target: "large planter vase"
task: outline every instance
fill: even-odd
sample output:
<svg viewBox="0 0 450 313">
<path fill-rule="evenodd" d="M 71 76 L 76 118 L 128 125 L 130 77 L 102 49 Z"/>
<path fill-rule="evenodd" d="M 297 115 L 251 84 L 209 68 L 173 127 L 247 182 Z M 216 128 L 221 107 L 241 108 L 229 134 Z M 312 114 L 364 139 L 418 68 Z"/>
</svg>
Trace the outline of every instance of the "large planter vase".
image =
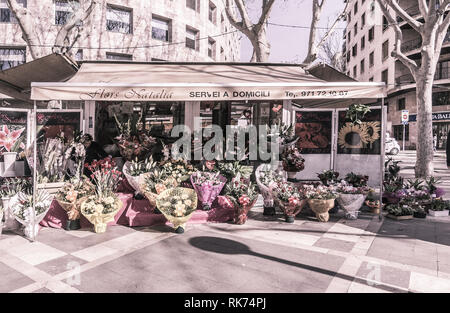
<svg viewBox="0 0 450 313">
<path fill-rule="evenodd" d="M 364 194 L 346 194 L 340 193 L 337 199 L 338 204 L 342 207 L 342 208 L 345 212 L 345 218 L 348 219 L 357 219 L 359 211 L 366 197 Z"/>
<path fill-rule="evenodd" d="M 311 209 L 316 215 L 317 219 L 321 222 L 328 222 L 329 218 L 329 210 L 334 207 L 335 201 L 335 199 L 322 200 L 318 199 L 308 199 L 308 204 Z"/>
<path fill-rule="evenodd" d="M 303 209 L 307 202 L 306 199 L 302 199 L 304 200 L 299 200 L 297 204 L 294 205 L 289 203 L 290 202 L 276 201 L 276 202 L 280 208 L 284 213 L 286 222 L 291 223 L 295 222 L 295 216 L 300 213 L 302 209 Z"/>
<path fill-rule="evenodd" d="M 5 197 L 1 199 L 2 201 L 4 212 L 5 221 L 3 226 L 4 230 L 6 230 L 10 231 L 18 229 L 20 225 L 18 221 L 16 220 L 13 212 L 13 208 L 14 207 L 10 206 L 11 201 L 11 198 L 7 197 Z"/>
<path fill-rule="evenodd" d="M 203 210 L 210 210 L 212 204 L 222 190 L 224 186 L 227 181 L 227 179 L 221 175 L 217 175 L 220 182 L 218 185 L 213 186 L 204 184 L 200 185 L 194 184 L 194 178 L 196 174 L 195 173 L 191 175 L 190 182 L 197 194 L 199 203 L 201 204 Z"/>
<path fill-rule="evenodd" d="M 299 172 L 293 171 L 287 171 L 288 178 L 292 180 L 295 179 L 296 179 L 297 173 Z"/>
<path fill-rule="evenodd" d="M 253 202 L 245 206 L 243 206 L 239 204 L 234 204 L 235 214 L 234 219 L 234 223 L 238 225 L 242 225 L 245 224 L 248 218 L 247 214 L 251 209 L 253 207 L 257 200 L 257 197 Z"/>
<path fill-rule="evenodd" d="M 4 171 L 3 175 L 5 176 L 8 176 L 15 175 L 15 161 L 16 163 L 17 152 L 5 152 L 3 153 L 4 161 Z"/>
</svg>

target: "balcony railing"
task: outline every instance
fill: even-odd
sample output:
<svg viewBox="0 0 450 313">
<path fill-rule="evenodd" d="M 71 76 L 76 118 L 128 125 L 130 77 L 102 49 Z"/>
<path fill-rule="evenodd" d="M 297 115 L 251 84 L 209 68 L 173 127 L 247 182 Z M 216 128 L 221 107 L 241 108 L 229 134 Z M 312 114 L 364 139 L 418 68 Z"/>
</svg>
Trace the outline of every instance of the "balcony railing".
<svg viewBox="0 0 450 313">
<path fill-rule="evenodd" d="M 396 85 L 403 85 L 413 83 L 415 82 L 413 76 L 410 74 L 407 74 L 396 77 Z"/>
<path fill-rule="evenodd" d="M 415 5 L 410 7 L 406 9 L 405 8 L 405 12 L 409 15 L 413 17 L 421 13 L 418 5 Z M 396 19 L 398 23 L 402 22 L 404 20 L 399 16 L 397 16 L 397 19 Z"/>
<path fill-rule="evenodd" d="M 434 78 L 434 80 L 438 80 L 449 79 L 450 77 L 450 66 L 446 66 L 440 67 L 438 65 Z M 410 74 L 407 74 L 396 77 L 396 85 L 403 85 L 415 83 L 415 81 L 412 75 Z"/>
</svg>

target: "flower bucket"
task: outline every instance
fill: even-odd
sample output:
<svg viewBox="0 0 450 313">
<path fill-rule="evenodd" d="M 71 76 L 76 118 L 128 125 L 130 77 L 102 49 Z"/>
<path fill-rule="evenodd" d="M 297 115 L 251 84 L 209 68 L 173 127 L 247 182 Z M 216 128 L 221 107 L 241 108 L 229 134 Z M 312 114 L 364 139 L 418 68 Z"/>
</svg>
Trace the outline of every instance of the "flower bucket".
<svg viewBox="0 0 450 313">
<path fill-rule="evenodd" d="M 366 197 L 366 195 L 362 194 L 348 194 L 340 193 L 337 199 L 338 204 L 340 205 L 345 212 L 345 218 L 348 219 L 357 219 L 359 211 Z"/>
<path fill-rule="evenodd" d="M 15 175 L 15 164 L 16 160 L 17 152 L 5 152 L 3 153 L 4 161 L 4 172 L 3 174 L 4 176 Z"/>
<path fill-rule="evenodd" d="M 94 231 L 97 233 L 102 233 L 106 232 L 107 226 L 107 224 L 114 221 L 115 216 L 121 208 L 122 208 L 123 204 L 121 200 L 117 198 L 116 200 L 115 198 L 115 205 L 117 209 L 111 212 L 107 213 L 97 212 L 90 214 L 85 211 L 84 205 L 88 200 L 89 199 L 85 199 L 81 204 L 81 213 L 90 223 L 94 225 Z"/>
<path fill-rule="evenodd" d="M 161 211 L 168 221 L 172 223 L 176 232 L 179 233 L 183 233 L 187 222 L 191 217 L 195 210 L 197 209 L 198 201 L 197 193 L 193 189 L 180 187 L 176 187 L 165 190 L 157 196 L 156 201 L 157 208 Z"/>
<path fill-rule="evenodd" d="M 80 205 L 84 200 L 85 198 L 74 203 L 66 202 L 59 199 L 57 199 L 58 204 L 65 210 L 68 216 L 68 220 L 65 229 L 68 230 L 76 230 L 81 228 L 80 223 Z"/>
<path fill-rule="evenodd" d="M 197 174 L 195 173 L 191 175 L 190 181 L 193 187 L 197 194 L 199 203 L 202 205 L 202 210 L 210 210 L 212 204 L 222 190 L 224 186 L 227 181 L 227 179 L 221 175 L 217 176 L 220 181 L 220 184 L 214 186 L 207 184 L 203 183 L 202 185 L 198 185 L 194 184 L 193 177 Z"/>
<path fill-rule="evenodd" d="M 292 180 L 296 179 L 297 173 L 299 172 L 293 171 L 287 171 L 288 178 Z"/>
<path fill-rule="evenodd" d="M 11 231 L 19 228 L 20 224 L 15 218 L 13 211 L 13 207 L 11 205 L 10 207 L 11 199 L 10 197 L 6 198 L 6 197 L 1 199 L 3 204 L 5 221 L 3 226 L 5 231 L 6 230 Z"/>
<path fill-rule="evenodd" d="M 334 207 L 334 205 L 335 199 L 322 200 L 320 199 L 308 199 L 308 204 L 309 206 L 316 215 L 317 219 L 321 222 L 328 222 L 329 218 L 329 210 Z"/>
<path fill-rule="evenodd" d="M 256 202 L 258 198 L 254 198 L 256 199 L 251 203 L 243 206 L 239 204 L 234 203 L 235 214 L 234 219 L 234 223 L 238 225 L 242 225 L 246 222 L 248 217 L 247 215 Z"/>
<path fill-rule="evenodd" d="M 380 212 L 381 205 L 379 200 L 372 201 L 370 200 L 366 200 L 365 203 L 366 206 L 370 208 L 372 213 L 377 214 L 381 213 Z"/>
<path fill-rule="evenodd" d="M 281 210 L 284 212 L 285 216 L 286 222 L 291 223 L 293 223 L 295 219 L 295 216 L 301 212 L 301 211 L 305 206 L 307 202 L 306 199 L 301 199 L 303 200 L 298 200 L 298 202 L 294 204 L 287 202 L 280 201 L 276 201 Z"/>
</svg>

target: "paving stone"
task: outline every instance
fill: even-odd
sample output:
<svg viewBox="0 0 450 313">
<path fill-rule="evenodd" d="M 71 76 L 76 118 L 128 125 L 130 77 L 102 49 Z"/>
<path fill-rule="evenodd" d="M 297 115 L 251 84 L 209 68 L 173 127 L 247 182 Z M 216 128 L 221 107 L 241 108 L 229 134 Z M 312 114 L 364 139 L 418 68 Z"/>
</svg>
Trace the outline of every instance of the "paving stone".
<svg viewBox="0 0 450 313">
<path fill-rule="evenodd" d="M 39 289 L 33 292 L 34 293 L 53 293 L 52 291 L 46 288 L 42 288 L 40 289 Z"/>
<path fill-rule="evenodd" d="M 357 277 L 362 279 L 366 279 L 370 281 L 374 281 L 406 289 L 408 289 L 409 285 L 410 277 L 410 272 L 396 268 L 391 267 L 374 263 L 363 262 L 360 267 L 357 273 Z"/>
<path fill-rule="evenodd" d="M 8 248 L 7 253 L 20 259 L 32 265 L 37 265 L 66 255 L 66 253 L 50 246 L 44 244 L 40 242 L 29 242 L 22 245 L 12 247 Z"/>
<path fill-rule="evenodd" d="M 314 246 L 336 250 L 346 252 L 350 252 L 356 244 L 353 242 L 340 240 L 328 238 L 320 238 L 314 245 Z"/>
<path fill-rule="evenodd" d="M 33 280 L 1 262 L 0 263 L 0 275 L 1 279 L 0 288 L 0 293 L 10 292 L 28 285 L 34 283 Z"/>
<path fill-rule="evenodd" d="M 86 261 L 76 257 L 72 255 L 65 255 L 65 256 L 46 262 L 37 265 L 37 269 L 38 268 L 52 275 L 56 275 L 73 269 L 74 266 L 78 265 L 82 265 L 86 263 Z"/>
</svg>

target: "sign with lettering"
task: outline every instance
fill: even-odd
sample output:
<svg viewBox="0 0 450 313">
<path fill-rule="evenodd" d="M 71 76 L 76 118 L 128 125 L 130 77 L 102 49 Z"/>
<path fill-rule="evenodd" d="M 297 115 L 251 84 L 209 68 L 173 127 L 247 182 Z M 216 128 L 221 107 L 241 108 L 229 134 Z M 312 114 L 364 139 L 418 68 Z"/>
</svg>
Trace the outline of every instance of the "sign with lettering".
<svg viewBox="0 0 450 313">
<path fill-rule="evenodd" d="M 432 114 L 432 119 L 433 121 L 437 121 L 450 120 L 450 112 L 438 112 Z M 415 114 L 409 116 L 409 122 L 416 122 L 417 120 L 417 115 Z"/>
</svg>

